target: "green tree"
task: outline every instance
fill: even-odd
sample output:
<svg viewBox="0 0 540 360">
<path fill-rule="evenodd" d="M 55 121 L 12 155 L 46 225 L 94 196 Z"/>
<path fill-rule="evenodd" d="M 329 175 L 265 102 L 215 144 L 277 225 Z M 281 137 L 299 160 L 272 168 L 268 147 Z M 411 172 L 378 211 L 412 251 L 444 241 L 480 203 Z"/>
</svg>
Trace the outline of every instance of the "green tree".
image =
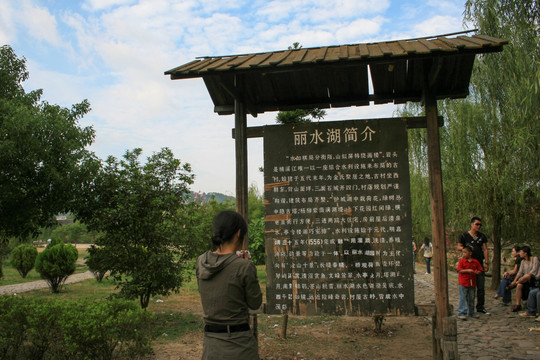
<svg viewBox="0 0 540 360">
<path fill-rule="evenodd" d="M 37 257 L 35 266 L 37 271 L 42 278 L 46 280 L 53 293 L 58 293 L 67 278 L 76 271 L 76 263 L 78 256 L 78 252 L 75 246 L 69 244 L 59 243 L 53 246 L 48 247 L 40 253 Z"/>
<path fill-rule="evenodd" d="M 11 257 L 11 262 L 12 266 L 16 269 L 23 278 L 26 278 L 27 274 L 34 268 L 35 263 L 38 253 L 36 248 L 32 245 L 25 244 L 21 244 L 12 250 Z"/>
<path fill-rule="evenodd" d="M 248 228 L 249 246 L 249 250 L 252 256 L 252 261 L 257 265 L 261 265 L 265 264 L 265 227 L 264 216 L 251 219 Z"/>
<path fill-rule="evenodd" d="M 101 282 L 109 270 L 109 266 L 110 262 L 108 258 L 108 253 L 106 249 L 95 246 L 97 245 L 92 244 L 89 249 L 89 253 L 93 255 L 86 257 L 86 264 L 98 282 Z"/>
<path fill-rule="evenodd" d="M 500 256 L 502 247 L 513 242 L 526 242 L 537 247 L 540 233 L 539 219 L 540 197 L 540 150 L 540 46 L 540 30 L 540 9 L 536 0 L 467 0 L 464 18 L 482 33 L 509 40 L 508 44 L 501 53 L 479 57 L 473 73 L 471 96 L 465 101 L 454 103 L 446 111 L 450 120 L 459 114 L 462 121 L 456 129 L 449 137 L 455 143 L 455 137 L 460 136 L 464 142 L 472 143 L 470 162 L 466 162 L 464 172 L 469 171 L 472 185 L 467 195 L 479 200 L 476 205 L 488 223 L 494 250 L 492 288 L 496 288 L 500 280 Z M 462 184 L 457 190 L 464 193 Z"/>
<path fill-rule="evenodd" d="M 248 191 L 248 230 L 249 248 L 253 262 L 257 265 L 265 264 L 265 218 L 264 199 L 262 194 L 260 194 L 258 189 L 255 185 L 251 185 Z"/>
<path fill-rule="evenodd" d="M 139 299 L 142 308 L 146 308 L 152 295 L 166 295 L 173 291 L 177 292 L 182 283 L 183 275 L 182 269 L 183 263 L 189 255 L 189 238 L 182 236 L 182 224 L 178 216 L 178 210 L 182 208 L 188 193 L 188 185 L 194 181 L 189 164 L 183 164 L 175 158 L 171 150 L 165 148 L 147 158 L 146 164 L 141 164 L 139 160 L 142 150 L 127 151 L 123 159 L 119 161 L 113 157 L 109 157 L 96 176 L 92 185 L 85 189 L 86 204 L 75 215 L 91 229 L 100 232 L 95 242 L 98 247 L 89 249 L 90 259 L 97 258 L 105 261 L 111 277 L 120 289 L 120 296 L 130 299 Z"/>
<path fill-rule="evenodd" d="M 287 111 L 279 111 L 276 118 L 276 122 L 280 124 L 289 124 L 308 123 L 313 121 L 314 119 L 319 120 L 323 118 L 326 114 L 325 110 L 323 110 L 316 108 L 310 109 L 298 109 Z"/>
<path fill-rule="evenodd" d="M 259 190 L 255 184 L 254 184 L 249 187 L 248 192 L 248 223 L 256 219 L 260 218 L 264 218 L 265 213 L 264 204 L 264 200 L 262 194 L 260 194 Z"/>
<path fill-rule="evenodd" d="M 423 240 L 426 236 L 431 238 L 431 226 L 429 178 L 427 160 L 427 142 L 426 131 L 423 129 L 408 129 L 408 142 L 409 146 L 408 150 L 409 162 L 411 202 L 411 210 L 413 241 L 415 241 L 419 249 Z M 399 116 L 422 116 L 422 108 L 418 104 L 408 103 L 397 112 Z"/>
<path fill-rule="evenodd" d="M 0 242 L 5 242 L 12 237 L 24 239 L 37 234 L 41 226 L 46 226 L 54 223 L 54 215 L 66 212 L 76 204 L 73 200 L 83 181 L 92 178 L 91 166 L 94 156 L 84 148 L 93 142 L 94 130 L 90 127 L 81 127 L 78 122 L 90 109 L 89 103 L 85 100 L 69 109 L 41 101 L 42 89 L 26 93 L 21 84 L 30 76 L 26 69 L 26 59 L 17 57 L 10 46 L 1 46 L 0 52 Z"/>
<path fill-rule="evenodd" d="M 233 202 L 227 201 L 219 203 L 212 198 L 210 201 L 204 201 L 202 196 L 196 193 L 191 201 L 187 201 L 178 211 L 178 220 L 181 225 L 181 232 L 180 237 L 187 240 L 185 241 L 190 245 L 183 248 L 187 258 L 194 259 L 204 252 L 212 249 L 212 244 L 211 239 L 213 228 L 213 219 L 215 215 L 221 211 L 228 210 L 234 210 L 235 206 Z"/>
<path fill-rule="evenodd" d="M 470 96 L 462 100 L 447 100 L 439 102 L 441 114 L 445 117 L 445 126 L 441 130 L 441 149 L 445 203 L 445 218 L 449 239 L 456 243 L 459 233 L 469 228 L 469 219 L 475 215 L 482 217 L 486 226 L 482 231 L 489 235 L 493 246 L 492 287 L 496 287 L 500 280 L 500 256 L 502 248 L 513 243 L 527 243 L 538 246 L 539 233 L 540 183 L 540 152 L 538 147 L 540 143 L 540 55 L 539 13 L 537 4 L 530 0 L 469 0 L 466 4 L 465 19 L 484 34 L 509 40 L 502 53 L 486 54 L 477 58 L 471 79 Z M 415 173 L 425 178 L 425 135 L 409 136 L 411 149 L 416 152 L 411 161 L 411 186 L 415 183 Z M 401 111 L 420 115 L 421 109 L 416 105 L 410 105 Z M 424 186 L 416 184 L 412 194 Z M 413 194 L 413 217 L 415 211 Z"/>
<path fill-rule="evenodd" d="M 68 243 L 89 244 L 93 243 L 96 236 L 95 232 L 89 232 L 86 225 L 77 221 L 72 224 L 58 226 L 51 232 L 51 236 L 62 240 L 63 242 Z"/>
</svg>

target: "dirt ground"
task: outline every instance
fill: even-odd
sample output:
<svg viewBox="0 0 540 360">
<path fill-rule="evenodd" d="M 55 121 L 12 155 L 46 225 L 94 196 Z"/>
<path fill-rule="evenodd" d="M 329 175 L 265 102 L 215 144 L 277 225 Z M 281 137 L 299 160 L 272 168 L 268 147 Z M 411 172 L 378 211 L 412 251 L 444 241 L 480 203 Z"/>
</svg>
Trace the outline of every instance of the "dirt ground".
<svg viewBox="0 0 540 360">
<path fill-rule="evenodd" d="M 314 318 L 302 318 L 294 325 L 289 324 L 288 329 L 287 339 L 281 339 L 279 335 L 281 331 L 280 317 L 270 317 L 262 315 L 259 320 L 259 354 L 261 359 L 272 360 L 291 360 L 376 359 L 431 359 L 432 350 L 431 345 L 431 326 L 424 318 L 388 318 L 385 322 L 382 333 L 378 334 L 373 331 L 375 323 L 369 318 L 355 318 L 345 317 L 322 320 Z M 154 359 L 165 360 L 179 359 L 186 360 L 200 359 L 202 350 L 202 332 L 195 333 L 191 332 L 177 341 L 159 344 L 154 347 L 155 353 Z"/>
<path fill-rule="evenodd" d="M 421 317 L 386 317 L 380 333 L 376 333 L 373 318 L 353 317 L 331 317 L 327 316 L 313 317 L 289 316 L 286 339 L 281 338 L 282 316 L 259 314 L 257 319 L 259 334 L 259 354 L 262 360 L 301 360 L 374 359 L 412 359 L 419 360 L 432 358 L 431 324 L 429 319 Z M 202 330 L 191 331 L 172 341 L 164 337 L 154 344 L 155 355 L 150 359 L 159 360 L 196 360 L 201 359 L 203 334 Z M 202 317 L 199 295 L 192 293 L 188 296 L 179 295 L 165 299 L 163 303 L 154 303 L 150 306 L 153 311 L 171 311 L 188 312 Z"/>
</svg>

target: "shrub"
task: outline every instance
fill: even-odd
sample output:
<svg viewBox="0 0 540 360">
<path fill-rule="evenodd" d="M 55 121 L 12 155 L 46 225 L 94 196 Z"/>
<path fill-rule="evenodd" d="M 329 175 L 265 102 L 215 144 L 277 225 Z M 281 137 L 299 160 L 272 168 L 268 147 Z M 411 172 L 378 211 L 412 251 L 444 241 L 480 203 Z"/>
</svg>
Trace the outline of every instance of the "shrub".
<svg viewBox="0 0 540 360">
<path fill-rule="evenodd" d="M 261 265 L 265 264 L 265 227 L 264 216 L 263 216 L 250 220 L 248 231 L 249 245 L 249 249 L 252 256 L 252 261 L 257 265 Z"/>
<path fill-rule="evenodd" d="M 74 245 L 60 243 L 51 247 L 48 246 L 44 251 L 39 254 L 36 260 L 36 270 L 40 275 L 40 276 L 47 281 L 53 293 L 58 293 L 65 280 L 75 271 L 78 252 Z"/>
<path fill-rule="evenodd" d="M 75 359 L 88 360 L 95 359 L 108 360 L 124 358 L 136 358 L 152 353 L 150 323 L 151 317 L 149 313 L 138 308 L 135 303 L 118 299 L 110 301 L 90 302 L 32 299 L 28 299 L 11 296 L 0 296 L 0 359 L 49 359 L 62 360 Z"/>
<path fill-rule="evenodd" d="M 83 359 L 113 359 L 119 356 L 132 357 L 136 355 L 147 354 L 152 352 L 150 344 L 150 316 L 148 312 L 139 309 L 134 302 L 118 299 L 95 303 L 88 302 L 81 304 L 77 304 L 78 310 L 67 312 L 63 318 L 66 350 L 72 358 Z"/>
<path fill-rule="evenodd" d="M 105 275 L 108 270 L 108 260 L 106 256 L 107 255 L 106 251 L 102 248 L 100 248 L 92 244 L 89 249 L 90 256 L 86 257 L 86 264 L 98 282 L 102 281 Z"/>
<path fill-rule="evenodd" d="M 0 296 L 0 359 L 14 359 L 22 344 L 25 338 L 24 334 L 27 323 L 26 317 L 28 313 L 24 305 L 20 303 L 19 299 L 13 296 L 3 295 L 5 296 Z"/>
<path fill-rule="evenodd" d="M 26 278 L 27 274 L 32 270 L 35 264 L 35 261 L 38 254 L 37 249 L 32 245 L 26 244 L 22 244 L 13 249 L 12 253 L 11 262 L 12 266 L 16 269 L 23 278 Z"/>
</svg>

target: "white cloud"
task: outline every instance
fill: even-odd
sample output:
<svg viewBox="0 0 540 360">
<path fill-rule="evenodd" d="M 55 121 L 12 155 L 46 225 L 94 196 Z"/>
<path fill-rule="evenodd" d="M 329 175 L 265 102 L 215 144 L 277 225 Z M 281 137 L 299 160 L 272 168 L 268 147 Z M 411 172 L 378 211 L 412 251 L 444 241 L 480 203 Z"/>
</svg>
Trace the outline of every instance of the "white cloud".
<svg viewBox="0 0 540 360">
<path fill-rule="evenodd" d="M 461 14 L 464 9 L 464 1 L 460 0 L 456 1 L 457 0 L 448 1 L 450 0 L 428 0 L 426 5 L 433 7 L 437 13 L 450 13 Z"/>
<path fill-rule="evenodd" d="M 36 39 L 50 44 L 54 46 L 62 46 L 63 44 L 61 39 L 57 31 L 57 23 L 56 19 L 48 10 L 48 9 L 33 5 L 28 1 L 23 1 L 23 7 L 18 15 L 20 21 L 24 22 L 30 35 Z"/>
<path fill-rule="evenodd" d="M 82 4 L 82 8 L 89 11 L 99 11 L 104 10 L 121 5 L 126 5 L 130 4 L 134 2 L 134 0 L 87 0 Z"/>
<path fill-rule="evenodd" d="M 416 24 L 413 28 L 414 36 L 418 37 L 425 36 L 437 35 L 459 31 L 462 29 L 461 19 L 451 16 L 442 16 L 438 15 L 428 19 L 420 23 Z"/>
<path fill-rule="evenodd" d="M 84 124 L 93 124 L 98 135 L 92 148 L 101 158 L 111 154 L 120 158 L 127 148 L 142 147 L 146 156 L 164 146 L 170 147 L 182 161 L 190 162 L 197 177 L 194 190 L 234 192 L 235 176 L 234 141 L 231 136 L 235 116 L 219 116 L 213 112 L 213 104 L 202 79 L 172 81 L 162 72 L 188 62 L 198 56 L 235 54 L 286 49 L 294 42 L 299 42 L 305 47 L 374 41 L 436 34 L 458 30 L 461 23 L 458 13 L 450 12 L 450 0 L 429 0 L 428 12 L 402 17 L 396 7 L 402 9 L 402 3 L 390 9 L 390 0 L 181 0 L 87 0 L 70 3 L 69 8 L 62 2 L 43 2 L 39 0 L 3 0 L 0 5 L 0 39 L 23 39 L 28 32 L 38 40 L 55 46 L 53 55 L 64 58 L 71 68 L 64 71 L 55 63 L 47 64 L 31 44 L 27 44 L 28 53 L 17 54 L 28 58 L 32 86 L 44 89 L 46 99 L 65 107 L 88 97 L 93 110 L 84 120 Z M 394 105 L 329 109 L 327 120 L 359 118 L 388 117 L 392 115 Z M 262 176 L 257 169 L 262 165 L 262 139 L 248 139 L 249 181 L 254 182 L 262 189 Z M 248 115 L 248 127 L 275 123 L 275 113 L 267 113 L 253 119 Z M 427 19 L 432 9 L 442 9 L 439 16 Z M 14 9 L 30 10 L 34 17 L 23 16 L 23 12 Z"/>
<path fill-rule="evenodd" d="M 14 12 L 9 1 L 4 1 L 0 3 L 0 46 L 12 43 L 16 37 L 16 33 L 13 20 L 14 16 Z"/>
<path fill-rule="evenodd" d="M 356 20 L 345 26 L 341 27 L 337 30 L 336 35 L 337 40 L 340 44 L 347 43 L 357 43 L 368 35 L 374 35 L 379 33 L 381 26 L 385 20 L 383 17 L 379 16 L 373 19 L 360 19 Z"/>
<path fill-rule="evenodd" d="M 332 19 L 349 19 L 361 17 L 365 17 L 369 14 L 377 14 L 382 12 L 388 8 L 390 4 L 388 0 L 338 0 L 334 1 L 322 0 L 276 0 L 265 3 L 267 4 L 257 11 L 257 15 L 267 19 L 267 21 L 272 22 L 282 21 L 286 19 L 299 19 L 308 24 L 314 24 L 323 22 L 327 22 Z"/>
</svg>

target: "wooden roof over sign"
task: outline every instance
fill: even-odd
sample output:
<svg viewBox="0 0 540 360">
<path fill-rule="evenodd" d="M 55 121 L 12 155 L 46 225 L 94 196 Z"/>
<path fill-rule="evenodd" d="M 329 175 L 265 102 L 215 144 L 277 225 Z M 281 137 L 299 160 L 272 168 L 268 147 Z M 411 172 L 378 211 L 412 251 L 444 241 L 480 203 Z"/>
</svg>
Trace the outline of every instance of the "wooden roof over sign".
<svg viewBox="0 0 540 360">
<path fill-rule="evenodd" d="M 214 111 L 221 115 L 233 114 L 235 98 L 241 100 L 249 113 L 255 116 L 259 113 L 312 107 L 325 108 L 369 105 L 372 100 L 375 104 L 414 102 L 420 101 L 425 86 L 429 86 L 437 99 L 448 98 L 462 98 L 468 95 L 471 72 L 476 54 L 500 51 L 508 41 L 484 35 L 461 36 L 454 37 L 440 36 L 373 43 L 331 46 L 227 56 L 203 57 L 165 72 L 172 79 L 203 78 L 215 106 Z M 372 94 L 370 90 L 368 70 L 372 80 Z"/>
</svg>

